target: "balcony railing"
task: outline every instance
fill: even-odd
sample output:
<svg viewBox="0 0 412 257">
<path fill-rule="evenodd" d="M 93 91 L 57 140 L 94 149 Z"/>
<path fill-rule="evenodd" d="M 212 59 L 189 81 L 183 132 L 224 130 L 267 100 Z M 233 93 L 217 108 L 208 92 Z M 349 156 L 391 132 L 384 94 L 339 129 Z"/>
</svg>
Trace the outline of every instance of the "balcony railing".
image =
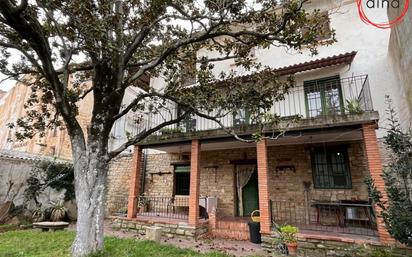
<svg viewBox="0 0 412 257">
<path fill-rule="evenodd" d="M 369 111 L 373 111 L 373 107 L 369 85 L 368 75 L 361 75 L 347 78 L 341 78 L 335 77 L 319 80 L 306 82 L 302 85 L 295 86 L 285 95 L 283 100 L 274 102 L 270 112 L 278 115 L 284 119 L 299 117 L 303 119 L 324 118 L 358 114 Z M 174 104 L 170 103 L 170 107 L 157 110 L 157 112 L 149 112 L 139 115 L 135 113 L 131 113 L 116 122 L 114 132 L 114 136 L 118 138 L 125 137 L 124 132 L 128 135 L 135 135 L 177 117 L 178 113 L 178 109 Z M 157 132 L 157 135 L 212 130 L 221 128 L 217 123 L 211 120 L 194 115 L 177 124 L 170 125 Z M 235 114 L 226 115 L 218 120 L 227 127 L 235 127 L 241 125 L 249 125 L 250 121 L 248 115 L 247 110 L 240 110 Z M 214 115 L 213 111 L 210 115 Z"/>
<path fill-rule="evenodd" d="M 377 236 L 376 223 L 376 217 L 372 205 L 366 202 L 340 201 L 342 202 L 314 202 L 278 201 L 270 201 L 271 214 L 273 222 L 279 226 L 287 224 L 296 226 L 301 230 L 341 233 L 362 235 L 371 236 Z"/>
</svg>

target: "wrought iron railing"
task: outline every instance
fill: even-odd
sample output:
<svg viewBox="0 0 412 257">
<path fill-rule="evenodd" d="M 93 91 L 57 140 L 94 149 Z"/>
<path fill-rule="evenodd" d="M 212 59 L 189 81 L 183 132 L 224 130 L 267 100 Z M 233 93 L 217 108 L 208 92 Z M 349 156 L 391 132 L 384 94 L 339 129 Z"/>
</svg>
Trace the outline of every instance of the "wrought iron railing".
<svg viewBox="0 0 412 257">
<path fill-rule="evenodd" d="M 189 204 L 188 197 L 162 197 L 142 196 L 137 197 L 138 205 L 138 209 L 137 216 L 157 217 L 179 219 L 188 219 L 188 212 Z"/>
<path fill-rule="evenodd" d="M 298 85 L 293 88 L 284 96 L 283 100 L 274 102 L 270 112 L 276 114 L 285 119 L 296 117 L 307 119 L 358 114 L 369 111 L 373 111 L 373 107 L 369 85 L 368 75 L 360 75 L 347 78 L 331 78 L 320 80 L 306 82 L 302 85 Z M 137 134 L 155 127 L 165 122 L 176 118 L 178 114 L 178 109 L 174 103 L 169 103 L 166 107 L 162 107 L 158 109 L 139 113 L 132 112 L 117 121 L 113 130 L 113 136 L 119 138 Z M 162 135 L 219 129 L 222 127 L 214 121 L 194 115 L 179 123 L 167 126 L 154 134 Z M 247 125 L 251 122 L 244 111 L 240 111 L 240 114 L 229 114 L 219 119 L 222 124 L 227 127 L 235 127 L 241 125 Z M 209 115 L 216 115 L 212 111 Z"/>
<path fill-rule="evenodd" d="M 376 223 L 376 219 L 372 205 L 367 202 L 342 201 L 338 202 L 324 202 L 312 201 L 307 203 L 303 202 L 285 201 L 272 201 L 271 199 L 270 204 L 272 220 L 276 226 L 288 224 L 296 226 L 301 230 L 316 231 L 352 234 L 372 236 L 377 236 Z"/>
</svg>

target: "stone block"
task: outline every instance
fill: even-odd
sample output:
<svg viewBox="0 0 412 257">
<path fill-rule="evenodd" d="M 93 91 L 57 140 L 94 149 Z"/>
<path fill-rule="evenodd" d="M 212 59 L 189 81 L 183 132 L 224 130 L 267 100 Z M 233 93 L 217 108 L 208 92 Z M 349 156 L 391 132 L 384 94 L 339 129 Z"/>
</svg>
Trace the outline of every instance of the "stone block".
<svg viewBox="0 0 412 257">
<path fill-rule="evenodd" d="M 176 232 L 174 232 L 178 235 L 184 235 L 185 234 L 185 230 L 181 229 L 176 229 Z"/>
<path fill-rule="evenodd" d="M 195 231 L 193 230 L 185 230 L 185 233 L 183 233 L 187 236 L 188 236 L 192 237 L 195 236 Z"/>
<path fill-rule="evenodd" d="M 129 222 L 127 226 L 128 229 L 134 229 L 132 230 L 136 229 L 136 224 L 135 224 L 131 222 Z"/>
<path fill-rule="evenodd" d="M 146 239 L 149 240 L 157 242 L 160 242 L 162 233 L 162 228 L 160 227 L 155 226 L 151 227 L 148 227 L 146 230 Z"/>
</svg>

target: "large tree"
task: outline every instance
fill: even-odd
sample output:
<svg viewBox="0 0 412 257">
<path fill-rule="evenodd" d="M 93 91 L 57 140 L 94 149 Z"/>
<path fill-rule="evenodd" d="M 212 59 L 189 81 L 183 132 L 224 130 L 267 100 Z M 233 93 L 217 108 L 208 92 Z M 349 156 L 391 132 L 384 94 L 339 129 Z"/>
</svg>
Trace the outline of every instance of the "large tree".
<svg viewBox="0 0 412 257">
<path fill-rule="evenodd" d="M 165 0 L 0 0 L 0 69 L 2 73 L 17 80 L 25 78 L 24 83 L 31 87 L 31 97 L 26 105 L 28 109 L 26 117 L 18 121 L 18 138 L 31 137 L 38 131 L 43 132 L 55 123 L 64 125 L 70 137 L 74 165 L 76 197 L 78 205 L 77 233 L 72 248 L 73 256 L 83 256 L 103 247 L 103 205 L 105 198 L 105 185 L 109 161 L 128 147 L 141 141 L 163 127 L 179 122 L 193 114 L 219 122 L 219 118 L 241 107 L 250 109 L 258 129 L 262 128 L 264 122 L 274 121 L 276 116 L 269 117 L 267 111 L 275 99 L 281 99 L 291 85 L 293 80 L 280 80 L 276 73 L 258 63 L 249 54 L 253 48 L 285 47 L 300 51 L 303 46 L 315 55 L 317 45 L 333 43 L 334 37 L 327 41 L 321 39 L 323 34 L 330 32 L 324 30 L 325 16 L 318 11 L 306 12 L 303 7 L 305 0 L 282 1 L 281 5 L 274 0 L 206 0 L 200 1 Z M 117 149 L 109 151 L 108 140 L 113 124 L 129 112 L 157 111 L 169 107 L 170 103 L 179 104 L 181 111 L 177 116 L 131 135 L 126 142 Z M 93 94 L 93 106 L 90 128 L 84 131 L 77 118 L 77 103 L 88 94 Z M 122 100 L 126 89 L 131 86 L 140 86 L 141 90 L 133 101 L 123 107 Z M 233 71 L 214 71 L 214 64 L 231 59 L 239 67 Z M 141 82 L 148 78 L 164 78 L 165 84 L 162 88 L 151 87 Z M 196 87 L 187 87 L 187 77 L 197 77 Z M 91 86 L 84 87 L 82 81 L 91 79 Z M 238 78 L 238 70 L 251 76 Z M 227 132 L 237 137 L 233 130 L 225 128 Z M 199 50 L 204 53 L 214 53 L 199 55 Z M 139 117 L 135 123 L 143 121 Z"/>
</svg>

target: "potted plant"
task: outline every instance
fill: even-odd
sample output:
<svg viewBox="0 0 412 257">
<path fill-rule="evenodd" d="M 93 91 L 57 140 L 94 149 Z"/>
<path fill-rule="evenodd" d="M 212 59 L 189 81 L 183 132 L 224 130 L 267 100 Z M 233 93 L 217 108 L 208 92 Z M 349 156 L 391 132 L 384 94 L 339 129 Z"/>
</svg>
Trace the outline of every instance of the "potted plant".
<svg viewBox="0 0 412 257">
<path fill-rule="evenodd" d="M 139 211 L 140 213 L 147 212 L 148 212 L 149 202 L 149 200 L 144 196 L 140 196 L 138 200 L 138 205 Z"/>
<path fill-rule="evenodd" d="M 32 218 L 33 222 L 40 222 L 45 220 L 45 211 L 40 207 L 36 208 L 32 213 Z"/>
<path fill-rule="evenodd" d="M 346 108 L 345 108 L 348 112 L 350 114 L 359 114 L 363 113 L 363 111 L 359 99 L 353 98 L 355 99 L 346 99 Z"/>
<path fill-rule="evenodd" d="M 66 215 L 66 211 L 67 211 L 64 205 L 64 201 L 60 200 L 61 201 L 51 202 L 50 213 L 50 219 L 53 221 L 60 221 L 64 219 Z"/>
<path fill-rule="evenodd" d="M 281 226 L 279 229 L 280 234 L 283 241 L 287 246 L 289 255 L 296 255 L 297 251 L 297 238 L 298 228 L 294 226 L 288 225 L 284 225 L 286 226 Z"/>
</svg>

